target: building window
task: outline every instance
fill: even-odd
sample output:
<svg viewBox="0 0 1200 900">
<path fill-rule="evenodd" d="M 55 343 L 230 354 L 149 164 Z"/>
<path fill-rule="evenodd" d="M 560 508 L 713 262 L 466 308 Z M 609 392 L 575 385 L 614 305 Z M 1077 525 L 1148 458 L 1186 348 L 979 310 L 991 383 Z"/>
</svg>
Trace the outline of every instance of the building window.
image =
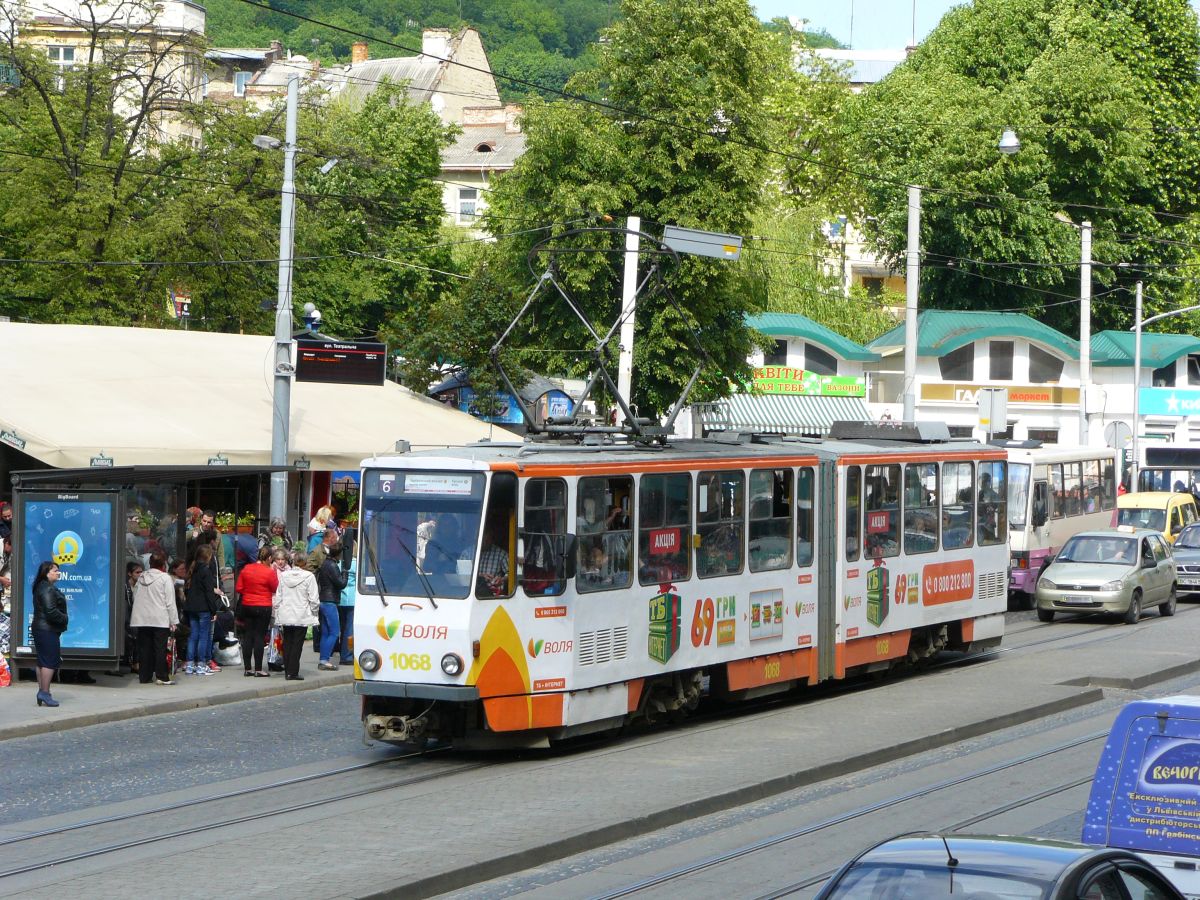
<svg viewBox="0 0 1200 900">
<path fill-rule="evenodd" d="M 249 72 L 234 72 L 234 97 L 242 97 L 245 95 L 247 86 L 252 79 L 253 73 Z"/>
<path fill-rule="evenodd" d="M 1039 441 L 1044 444 L 1054 444 L 1058 443 L 1058 429 L 1054 428 L 1039 429 L 1033 428 L 1028 429 L 1028 439 L 1034 441 Z"/>
<path fill-rule="evenodd" d="M 884 279 L 881 277 L 872 277 L 868 276 L 862 278 L 862 285 L 868 296 L 872 298 L 881 298 L 884 290 Z"/>
<path fill-rule="evenodd" d="M 836 358 L 831 354 L 814 345 L 806 343 L 804 348 L 805 360 L 804 368 L 817 374 L 834 376 L 838 374 Z"/>
<path fill-rule="evenodd" d="M 58 68 L 59 73 L 55 78 L 56 89 L 60 92 L 64 90 L 66 82 L 65 73 L 73 69 L 75 60 L 75 48 L 68 46 L 57 46 L 53 45 L 47 47 L 48 59 L 52 65 Z"/>
<path fill-rule="evenodd" d="M 458 220 L 459 224 L 473 222 L 477 215 L 478 190 L 474 188 L 465 188 L 459 188 L 458 195 Z"/>
<path fill-rule="evenodd" d="M 971 381 L 974 377 L 975 350 L 973 343 L 969 343 L 939 358 L 939 364 L 941 379 L 949 381 Z"/>
<path fill-rule="evenodd" d="M 1187 362 L 1188 374 L 1188 384 L 1193 386 L 1200 385 L 1200 356 L 1190 355 Z"/>
<path fill-rule="evenodd" d="M 1176 363 L 1173 361 L 1164 366 L 1154 370 L 1152 378 L 1152 385 L 1155 387 L 1175 387 L 1176 377 Z"/>
<path fill-rule="evenodd" d="M 1061 375 L 1064 364 L 1064 360 L 1038 348 L 1031 345 L 1029 349 L 1029 362 L 1030 382 L 1035 383 L 1056 383 L 1061 379 Z"/>
<path fill-rule="evenodd" d="M 773 348 L 764 352 L 764 365 L 769 366 L 785 366 L 787 363 L 788 349 L 788 341 L 781 339 L 775 339 Z"/>
<path fill-rule="evenodd" d="M 1012 381 L 1013 375 L 1014 341 L 989 341 L 989 379 L 995 381 Z"/>
</svg>

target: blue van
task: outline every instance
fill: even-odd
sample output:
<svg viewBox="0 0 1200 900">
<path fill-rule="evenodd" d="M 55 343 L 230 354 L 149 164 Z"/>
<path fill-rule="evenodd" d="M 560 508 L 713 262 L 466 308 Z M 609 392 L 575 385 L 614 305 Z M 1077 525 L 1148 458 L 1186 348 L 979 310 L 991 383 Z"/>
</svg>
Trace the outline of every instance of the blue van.
<svg viewBox="0 0 1200 900">
<path fill-rule="evenodd" d="M 1191 900 L 1200 900 L 1200 697 L 1183 695 L 1128 703 L 1117 716 L 1097 765 L 1084 820 L 1082 839 L 1083 843 L 1128 849 L 1139 853 Z"/>
</svg>

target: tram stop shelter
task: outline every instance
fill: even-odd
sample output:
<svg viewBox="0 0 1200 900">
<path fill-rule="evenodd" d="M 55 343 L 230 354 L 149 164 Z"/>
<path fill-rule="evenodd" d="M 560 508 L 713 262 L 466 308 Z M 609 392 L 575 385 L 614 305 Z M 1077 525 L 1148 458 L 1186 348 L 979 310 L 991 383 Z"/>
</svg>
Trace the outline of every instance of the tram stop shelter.
<svg viewBox="0 0 1200 900">
<path fill-rule="evenodd" d="M 126 562 L 135 561 L 145 565 L 150 552 L 159 548 L 171 559 L 185 557 L 185 514 L 189 488 L 194 492 L 205 482 L 235 484 L 249 476 L 261 478 L 281 469 L 266 467 L 179 467 L 150 465 L 106 468 L 46 469 L 11 473 L 13 495 L 11 647 L 13 662 L 21 668 L 35 665 L 35 653 L 29 639 L 32 619 L 32 585 L 41 562 L 54 561 L 62 572 L 57 586 L 68 599 L 69 629 L 61 638 L 63 665 L 67 668 L 108 670 L 116 667 L 125 650 L 126 615 L 125 586 Z M 227 559 L 231 567 L 239 560 Z"/>
</svg>

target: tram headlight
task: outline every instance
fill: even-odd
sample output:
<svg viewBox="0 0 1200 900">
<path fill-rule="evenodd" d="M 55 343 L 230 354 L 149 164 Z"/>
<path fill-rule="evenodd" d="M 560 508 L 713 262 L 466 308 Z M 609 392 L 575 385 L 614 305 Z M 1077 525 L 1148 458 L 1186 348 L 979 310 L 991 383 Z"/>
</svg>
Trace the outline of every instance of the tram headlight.
<svg viewBox="0 0 1200 900">
<path fill-rule="evenodd" d="M 378 653 L 373 650 L 367 649 L 360 654 L 358 659 L 359 667 L 366 672 L 376 672 L 380 667 L 381 663 L 381 659 Z"/>
<path fill-rule="evenodd" d="M 441 668 L 445 674 L 452 677 L 457 676 L 463 671 L 464 664 L 462 658 L 456 654 L 452 653 L 446 653 L 441 660 Z"/>
</svg>

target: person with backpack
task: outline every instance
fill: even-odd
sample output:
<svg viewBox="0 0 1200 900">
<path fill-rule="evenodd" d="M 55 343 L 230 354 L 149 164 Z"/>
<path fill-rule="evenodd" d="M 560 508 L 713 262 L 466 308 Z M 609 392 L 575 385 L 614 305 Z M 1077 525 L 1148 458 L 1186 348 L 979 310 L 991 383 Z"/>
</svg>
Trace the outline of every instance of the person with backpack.
<svg viewBox="0 0 1200 900">
<path fill-rule="evenodd" d="M 306 560 L 303 553 L 296 554 L 290 566 L 284 551 L 274 551 L 273 563 L 278 571 L 279 585 L 274 598 L 273 606 L 275 623 L 281 627 L 283 636 L 283 665 L 286 680 L 304 680 L 299 673 L 300 660 L 308 627 L 317 623 L 320 604 L 316 577 L 306 569 Z"/>
<path fill-rule="evenodd" d="M 197 675 L 214 675 L 212 652 L 212 632 L 217 613 L 221 607 L 219 590 L 212 562 L 214 552 L 210 543 L 204 543 L 197 547 L 196 555 L 189 567 L 184 606 L 184 610 L 189 619 L 190 631 L 187 647 L 185 673 Z"/>
</svg>

